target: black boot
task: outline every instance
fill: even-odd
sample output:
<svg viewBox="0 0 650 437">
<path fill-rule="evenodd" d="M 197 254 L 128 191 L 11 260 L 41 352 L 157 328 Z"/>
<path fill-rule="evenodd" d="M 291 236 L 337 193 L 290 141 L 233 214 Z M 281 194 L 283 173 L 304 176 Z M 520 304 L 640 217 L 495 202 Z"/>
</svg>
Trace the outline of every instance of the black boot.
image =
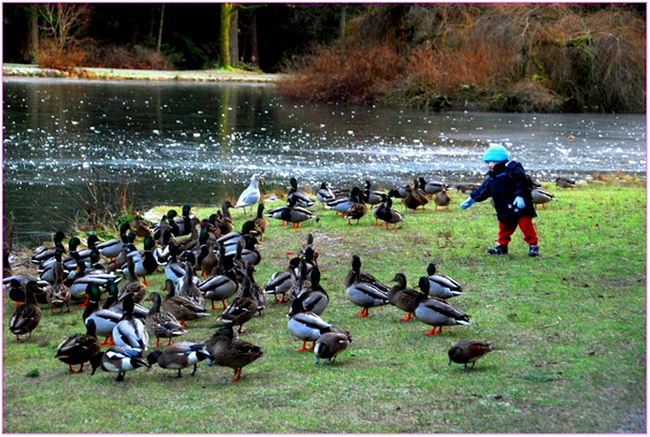
<svg viewBox="0 0 650 437">
<path fill-rule="evenodd" d="M 508 253 L 508 249 L 507 245 L 498 245 L 493 248 L 487 249 L 487 253 L 494 255 L 507 255 Z"/>
<path fill-rule="evenodd" d="M 534 244 L 530 244 L 529 247 L 529 251 L 528 255 L 531 257 L 535 257 L 540 255 L 538 245 Z"/>
</svg>

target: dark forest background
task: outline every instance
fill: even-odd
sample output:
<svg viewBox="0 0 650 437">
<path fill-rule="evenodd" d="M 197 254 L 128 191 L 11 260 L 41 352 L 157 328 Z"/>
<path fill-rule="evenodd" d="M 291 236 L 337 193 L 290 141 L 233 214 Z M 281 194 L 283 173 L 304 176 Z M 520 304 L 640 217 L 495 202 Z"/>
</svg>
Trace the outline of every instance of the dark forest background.
<svg viewBox="0 0 650 437">
<path fill-rule="evenodd" d="M 396 104 L 441 110 L 452 109 L 534 112 L 645 112 L 646 95 L 646 3 L 480 3 L 399 3 L 353 4 L 331 3 L 262 4 L 206 3 L 153 3 L 29 4 L 3 3 L 3 62 L 33 63 L 52 68 L 100 67 L 181 70 L 226 68 L 289 74 L 278 87 L 285 96 L 305 101 Z"/>
</svg>

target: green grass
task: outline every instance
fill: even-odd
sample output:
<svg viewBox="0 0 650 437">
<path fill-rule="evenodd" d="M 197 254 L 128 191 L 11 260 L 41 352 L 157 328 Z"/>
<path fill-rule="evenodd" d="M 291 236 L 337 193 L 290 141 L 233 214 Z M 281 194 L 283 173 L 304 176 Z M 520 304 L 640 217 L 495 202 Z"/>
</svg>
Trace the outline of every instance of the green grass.
<svg viewBox="0 0 650 437">
<path fill-rule="evenodd" d="M 311 231 L 319 248 L 322 283 L 332 299 L 322 318 L 352 331 L 353 343 L 332 365 L 315 366 L 312 352 L 293 352 L 300 345 L 286 330 L 286 305 L 269 301 L 264 314 L 250 321 L 241 337 L 265 348 L 265 356 L 245 368 L 241 381 L 232 383 L 232 370 L 200 363 L 196 376 L 173 377 L 176 372 L 155 368 L 127 373 L 124 383 L 115 381 L 115 373 L 70 374 L 64 364 L 53 358 L 57 345 L 69 334 L 83 331 L 80 307 L 71 313 L 50 315 L 47 310 L 32 339 L 17 342 L 8 330 L 4 330 L 4 431 L 10 433 L 253 433 L 500 433 L 504 432 L 585 433 L 645 432 L 646 294 L 646 187 L 595 181 L 570 191 L 548 186 L 558 199 L 539 211 L 535 222 L 540 238 L 541 258 L 529 258 L 520 231 L 515 232 L 508 257 L 490 257 L 484 251 L 495 243 L 496 218 L 488 201 L 462 211 L 457 206 L 466 195 L 455 194 L 450 210 L 409 212 L 400 230 L 376 228 L 370 215 L 350 227 L 332 212 L 316 208 L 321 220 L 307 222 L 294 231 L 271 219 L 260 248 L 263 257 L 254 278 L 263 285 L 274 271 L 284 270 L 288 263 L 287 251 L 297 251 Z M 405 273 L 411 286 L 425 273 L 428 262 L 435 259 L 440 272 L 456 278 L 466 292 L 450 302 L 471 315 L 472 326 L 444 327 L 442 334 L 430 337 L 421 334 L 430 328 L 415 319 L 400 323 L 401 312 L 390 306 L 371 309 L 369 318 L 356 317 L 357 308 L 346 299 L 344 281 L 353 254 L 360 254 L 364 269 L 388 283 L 397 271 Z M 479 361 L 471 372 L 447 364 L 447 349 L 457 340 L 466 338 L 490 339 L 498 349 Z M 213 317 L 192 323 L 184 340 L 205 341 L 213 331 L 218 312 Z M 153 274 L 151 290 L 162 290 L 164 273 Z M 15 305 L 5 297 L 5 328 Z M 217 206 L 193 211 L 202 218 L 215 211 Z M 246 217 L 237 209 L 233 214 L 239 227 Z"/>
</svg>

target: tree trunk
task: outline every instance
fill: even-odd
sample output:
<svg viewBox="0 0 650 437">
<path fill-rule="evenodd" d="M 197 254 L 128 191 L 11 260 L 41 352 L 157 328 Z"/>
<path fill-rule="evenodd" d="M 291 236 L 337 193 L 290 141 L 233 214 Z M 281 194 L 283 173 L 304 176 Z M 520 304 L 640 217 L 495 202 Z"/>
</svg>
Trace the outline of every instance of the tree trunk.
<svg viewBox="0 0 650 437">
<path fill-rule="evenodd" d="M 38 14 L 38 5 L 32 3 L 28 18 L 28 29 L 27 58 L 30 63 L 37 63 L 38 58 L 39 42 Z"/>
<path fill-rule="evenodd" d="M 249 25 L 248 34 L 248 49 L 249 57 L 248 61 L 255 65 L 259 65 L 259 61 L 258 59 L 259 55 L 258 51 L 257 26 L 256 11 L 253 11 L 251 21 Z"/>
<path fill-rule="evenodd" d="M 163 24 L 164 20 L 165 4 L 163 3 L 162 5 L 160 19 L 158 35 L 157 48 L 157 53 L 160 53 L 162 40 Z"/>
<path fill-rule="evenodd" d="M 238 24 L 238 10 L 235 5 L 231 11 L 230 24 L 229 46 L 230 60 L 233 64 L 239 62 L 239 51 Z"/>
<path fill-rule="evenodd" d="M 221 66 L 227 67 L 231 65 L 230 52 L 229 53 L 230 43 L 230 25 L 231 21 L 230 18 L 233 7 L 233 3 L 221 3 L 220 30 L 220 46 Z"/>
</svg>

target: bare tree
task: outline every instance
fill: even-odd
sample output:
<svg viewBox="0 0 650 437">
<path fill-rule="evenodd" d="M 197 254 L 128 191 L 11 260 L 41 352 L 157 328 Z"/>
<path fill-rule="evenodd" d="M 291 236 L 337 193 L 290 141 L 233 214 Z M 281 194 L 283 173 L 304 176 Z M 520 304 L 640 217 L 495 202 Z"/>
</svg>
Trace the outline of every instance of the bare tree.
<svg viewBox="0 0 650 437">
<path fill-rule="evenodd" d="M 54 40 L 59 49 L 63 49 L 72 47 L 79 42 L 81 37 L 90 23 L 93 9 L 92 5 L 81 3 L 57 3 L 55 4 L 44 4 L 40 5 L 39 10 L 42 24 L 41 29 L 45 34 Z"/>
</svg>

